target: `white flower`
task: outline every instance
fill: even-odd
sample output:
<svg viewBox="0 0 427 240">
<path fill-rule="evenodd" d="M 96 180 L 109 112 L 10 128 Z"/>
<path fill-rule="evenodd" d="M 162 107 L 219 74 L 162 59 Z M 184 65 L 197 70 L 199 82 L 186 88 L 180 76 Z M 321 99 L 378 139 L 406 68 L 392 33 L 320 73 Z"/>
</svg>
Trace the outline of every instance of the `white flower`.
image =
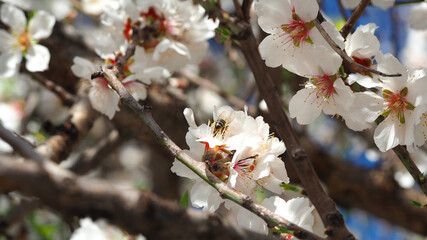
<svg viewBox="0 0 427 240">
<path fill-rule="evenodd" d="M 382 8 L 384 10 L 385 10 L 393 6 L 395 1 L 396 0 L 372 0 L 372 4 L 375 6 Z M 359 5 L 360 1 L 361 0 L 341 0 L 341 2 L 345 8 L 352 9 L 356 8 Z"/>
<path fill-rule="evenodd" d="M 114 226 L 108 224 L 103 220 L 98 220 L 94 222 L 89 218 L 80 219 L 80 227 L 75 230 L 71 236 L 70 240 L 111 240 L 115 239 L 128 240 L 132 239 L 143 240 L 147 239 L 143 235 L 139 235 L 136 237 L 132 237 L 128 236 L 125 232 L 118 228 Z"/>
<path fill-rule="evenodd" d="M 260 26 L 265 32 L 269 34 L 259 45 L 259 51 L 267 66 L 272 67 L 277 67 L 281 65 L 288 70 L 295 73 L 303 76 L 308 75 L 308 76 L 321 75 L 319 71 L 319 67 L 328 62 L 330 58 L 334 58 L 337 54 L 333 51 L 317 29 L 313 21 L 318 14 L 319 6 L 315 0 L 308 0 L 304 1 L 294 0 L 260 0 L 253 5 L 258 16 L 258 22 Z M 334 41 L 342 48 L 344 45 L 343 40 L 337 29 L 331 23 L 324 21 L 322 25 Z M 322 46 L 326 49 L 319 49 L 318 46 Z"/>
<path fill-rule="evenodd" d="M 383 64 L 378 65 L 378 70 L 385 73 L 401 73 L 402 77 L 382 77 L 384 84 L 382 93 L 384 101 L 380 104 L 383 106 L 382 115 L 386 118 L 377 127 L 374 134 L 374 140 L 379 149 L 384 152 L 400 144 L 410 146 L 415 143 L 414 128 L 421 120 L 422 115 L 427 111 L 427 93 L 425 90 L 427 86 L 427 77 L 424 70 L 412 71 L 407 73 L 405 69 L 395 57 L 390 54 L 383 55 Z"/>
<path fill-rule="evenodd" d="M 375 24 L 372 23 L 368 24 L 359 26 L 353 34 L 349 35 L 345 43 L 345 49 L 348 55 L 353 58 L 354 61 L 366 67 L 370 68 L 374 68 L 372 58 L 380 54 L 380 45 L 379 41 L 375 35 L 374 36 L 374 31 L 378 28 Z M 347 80 L 350 85 L 356 82 L 363 86 L 367 88 L 380 87 L 382 86 L 382 82 L 378 81 L 378 76 L 374 75 L 370 72 L 362 70 L 360 70 L 360 73 L 353 73 L 349 75 Z"/>
<path fill-rule="evenodd" d="M 1 1 L 12 4 L 21 8 L 28 11 L 35 10 L 42 10 L 48 12 L 53 15 L 54 15 L 56 19 L 61 20 L 67 17 L 72 9 L 72 5 L 70 1 L 68 0 L 1 0 Z"/>
<path fill-rule="evenodd" d="M 192 110 L 187 108 L 183 111 L 189 125 L 189 131 L 186 136 L 186 141 L 190 148 L 187 152 L 190 156 L 199 161 L 205 162 L 212 173 L 225 182 L 239 191 L 254 197 L 256 196 L 256 191 L 260 191 L 264 187 L 276 193 L 280 193 L 284 190 L 279 185 L 283 182 L 289 183 L 284 163 L 277 157 L 285 151 L 284 143 L 269 134 L 269 126 L 263 121 L 262 117 L 252 118 L 242 111 L 235 111 L 229 107 L 225 106 L 214 110 L 214 122 L 197 126 L 194 120 L 194 116 Z M 190 199 L 195 206 L 202 207 L 211 211 L 215 210 L 223 200 L 219 196 L 218 192 L 205 183 L 200 182 L 199 178 L 181 163 L 175 160 L 171 169 L 175 173 L 180 176 L 187 177 L 198 181 L 190 192 Z"/>
<path fill-rule="evenodd" d="M 47 69 L 49 64 L 50 56 L 49 50 L 44 46 L 37 44 L 39 40 L 50 36 L 55 21 L 54 17 L 43 11 L 38 11 L 31 19 L 28 23 L 23 11 L 9 4 L 3 4 L 1 8 L 1 20 L 12 29 L 9 34 L 7 31 L 0 29 L 0 51 L 2 52 L 0 56 L 0 77 L 9 77 L 17 73 L 23 56 L 26 58 L 26 68 L 32 72 L 43 71 Z"/>
<path fill-rule="evenodd" d="M 284 200 L 279 197 L 272 197 L 264 199 L 262 205 L 280 216 L 293 223 L 313 233 L 313 226 L 315 222 L 314 211 L 314 207 L 309 205 L 311 204 L 307 198 L 300 197 L 291 199 L 287 201 Z M 268 233 L 266 223 L 260 218 L 247 210 L 243 208 L 239 207 L 239 209 L 237 212 L 237 221 L 240 226 L 247 229 L 258 232 L 266 234 Z M 286 239 L 296 239 L 288 235 Z M 320 235 L 324 234 L 321 232 L 315 232 L 316 234 Z"/>
<path fill-rule="evenodd" d="M 409 17 L 410 24 L 412 28 L 418 30 L 422 30 L 427 29 L 427 23 L 426 19 L 427 13 L 427 2 L 425 2 L 416 5 L 412 7 Z"/>
<path fill-rule="evenodd" d="M 206 40 L 214 36 L 214 29 L 218 26 L 218 22 L 214 22 L 210 20 L 204 15 L 205 11 L 201 6 L 192 4 L 191 1 L 162 0 L 156 1 L 137 1 L 134 3 L 128 0 L 123 0 L 118 8 L 110 8 L 104 11 L 102 18 L 102 23 L 110 27 L 108 34 L 107 41 L 98 41 L 95 47 L 96 52 L 102 57 L 110 57 L 115 51 L 122 51 L 132 39 L 132 34 L 139 34 L 138 45 L 144 49 L 147 59 L 147 66 L 159 66 L 164 67 L 170 71 L 174 71 L 188 64 L 199 63 L 206 52 L 208 47 Z M 105 34 L 97 36 L 97 40 L 101 40 L 106 38 Z M 134 29 L 139 29 L 138 33 L 134 33 Z"/>
<path fill-rule="evenodd" d="M 138 65 L 134 63 L 136 58 L 141 58 L 140 54 L 143 54 L 143 48 L 137 47 L 134 57 L 130 59 L 124 67 L 124 77 L 119 79 L 136 100 L 142 100 L 146 99 L 147 95 L 146 85 L 150 84 L 152 78 L 160 78 L 169 73 L 164 69 L 159 67 L 146 68 L 144 62 L 139 62 Z M 111 119 L 114 117 L 116 111 L 120 110 L 118 106 L 120 100 L 118 94 L 108 86 L 108 84 L 104 78 L 96 78 L 91 81 L 92 86 L 89 91 L 89 99 L 94 109 L 106 115 Z M 99 67 L 87 60 L 80 57 L 76 57 L 73 59 L 74 63 L 71 67 L 71 69 L 76 76 L 86 79 L 91 79 L 91 74 L 99 70 Z"/>
<path fill-rule="evenodd" d="M 351 124 L 351 118 L 349 114 L 349 109 L 355 102 L 355 95 L 352 91 L 349 86 L 345 85 L 343 81 L 337 73 L 339 67 L 342 59 L 337 56 L 331 61 L 325 64 L 325 68 L 321 69 L 322 75 L 314 76 L 309 78 L 305 85 L 305 88 L 297 92 L 292 98 L 289 103 L 289 108 L 290 116 L 296 119 L 299 124 L 310 124 L 319 116 L 322 111 L 326 114 L 333 115 L 341 115 L 348 122 L 347 126 L 355 130 L 359 126 Z"/>
<path fill-rule="evenodd" d="M 82 6 L 82 10 L 87 14 L 92 15 L 100 15 L 103 11 L 104 7 L 105 7 L 112 3 L 118 1 L 116 0 L 82 0 L 81 2 Z"/>
<path fill-rule="evenodd" d="M 18 104 L 14 104 L 12 103 L 8 104 L 3 102 L 0 102 L 0 122 L 3 126 L 11 131 L 15 131 L 18 132 L 20 127 L 23 116 L 22 106 Z M 12 152 L 13 150 L 10 146 L 10 145 L 6 143 L 2 140 L 0 138 L 0 152 Z"/>
</svg>

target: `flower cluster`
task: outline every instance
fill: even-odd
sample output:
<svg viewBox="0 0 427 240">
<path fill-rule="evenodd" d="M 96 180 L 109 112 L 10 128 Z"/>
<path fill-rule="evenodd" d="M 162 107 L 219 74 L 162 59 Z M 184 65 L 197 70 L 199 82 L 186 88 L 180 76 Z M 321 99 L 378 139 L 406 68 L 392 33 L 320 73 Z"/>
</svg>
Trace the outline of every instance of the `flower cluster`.
<svg viewBox="0 0 427 240">
<path fill-rule="evenodd" d="M 135 43 L 144 49 L 144 56 L 147 60 L 148 67 L 161 66 L 171 71 L 176 70 L 188 64 L 198 63 L 206 52 L 208 45 L 206 40 L 214 36 L 214 29 L 218 26 L 218 22 L 214 22 L 206 17 L 204 9 L 198 5 L 194 5 L 189 1 L 165 0 L 140 0 L 135 3 L 129 0 L 122 0 L 119 5 L 106 7 L 101 18 L 104 25 L 108 27 L 106 31 L 96 37 L 96 42 L 95 51 L 103 58 L 113 57 L 115 52 L 122 51 L 131 43 Z"/>
<path fill-rule="evenodd" d="M 355 73 L 344 74 L 341 67 L 342 59 L 328 45 L 315 27 L 313 22 L 317 16 L 319 7 L 315 1 L 277 0 L 270 1 L 260 0 L 254 5 L 260 27 L 269 35 L 259 44 L 259 50 L 267 66 L 274 67 L 281 65 L 288 70 L 309 79 L 304 85 L 304 89 L 297 92 L 289 102 L 289 110 L 291 117 L 295 118 L 301 124 L 310 124 L 319 116 L 322 110 L 325 114 L 342 117 L 348 127 L 353 130 L 360 131 L 372 127 L 376 120 L 384 119 L 377 127 L 374 134 L 375 143 L 381 151 L 386 151 L 398 145 L 406 145 L 411 152 L 427 140 L 425 135 L 427 94 L 421 90 L 427 82 L 424 70 L 407 71 L 392 54 L 383 54 L 380 50 L 380 44 L 374 33 L 378 27 L 374 24 L 370 24 L 359 26 L 354 33 L 349 35 L 345 41 L 339 37 L 337 29 L 326 21 L 322 23 L 323 27 L 339 47 L 344 50 L 353 61 L 373 70 L 379 71 L 386 74 L 401 74 L 401 77 L 386 77 L 375 74 L 362 68 L 354 67 Z M 372 3 L 383 8 L 391 7 L 395 1 L 378 1 Z M 347 5 L 348 1 L 343 1 L 346 7 L 352 7 Z"/>
<path fill-rule="evenodd" d="M 205 163 L 209 171 L 230 186 L 254 199 L 266 189 L 277 194 L 283 193 L 284 189 L 279 185 L 289 182 L 284 162 L 278 157 L 286 151 L 284 143 L 269 133 L 269 126 L 264 122 L 262 117 L 253 118 L 243 111 L 234 111 L 229 105 L 214 109 L 212 122 L 197 126 L 192 110 L 187 108 L 183 111 L 189 126 L 186 141 L 190 149 L 185 151 L 192 158 Z M 217 210 L 221 203 L 225 201 L 225 207 L 236 213 L 238 223 L 244 227 L 262 232 L 267 233 L 266 224 L 259 218 L 230 201 L 223 200 L 215 189 L 203 181 L 180 162 L 175 159 L 171 170 L 180 176 L 189 178 L 196 181 L 189 194 L 192 205 L 196 207 L 211 211 Z M 304 227 L 303 222 L 307 224 L 307 229 L 311 230 L 313 216 L 311 214 L 313 207 L 309 207 L 308 199 L 295 199 L 288 202 L 289 204 L 278 198 L 264 200 L 263 204 L 284 217 L 289 217 L 294 213 L 295 222 Z M 257 222 L 263 223 L 254 227 Z M 301 216 L 298 211 L 305 212 Z M 296 218 L 302 218 L 301 223 Z M 276 202 L 281 204 L 274 204 L 270 201 Z M 304 220 L 306 216 L 309 220 Z"/>
</svg>

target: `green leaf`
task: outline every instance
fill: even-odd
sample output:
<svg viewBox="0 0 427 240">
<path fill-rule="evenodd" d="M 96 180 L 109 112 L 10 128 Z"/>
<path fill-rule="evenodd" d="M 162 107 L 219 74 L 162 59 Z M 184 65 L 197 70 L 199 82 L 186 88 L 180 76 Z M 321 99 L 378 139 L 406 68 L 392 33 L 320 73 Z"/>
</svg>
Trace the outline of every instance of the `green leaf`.
<svg viewBox="0 0 427 240">
<path fill-rule="evenodd" d="M 185 208 L 188 208 L 189 206 L 189 195 L 188 191 L 187 191 L 182 194 L 184 195 L 182 195 L 179 203 L 180 205 L 181 206 Z"/>
</svg>

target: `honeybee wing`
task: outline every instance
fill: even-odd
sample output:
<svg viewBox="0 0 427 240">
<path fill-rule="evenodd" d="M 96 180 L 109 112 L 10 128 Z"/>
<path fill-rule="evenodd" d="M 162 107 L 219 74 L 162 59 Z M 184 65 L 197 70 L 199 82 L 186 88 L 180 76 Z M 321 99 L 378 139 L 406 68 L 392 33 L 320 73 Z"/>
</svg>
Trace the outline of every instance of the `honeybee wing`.
<svg viewBox="0 0 427 240">
<path fill-rule="evenodd" d="M 232 111 L 223 110 L 225 111 L 222 111 L 216 120 L 217 121 L 218 121 L 222 119 L 223 120 L 228 124 L 234 120 L 234 111 L 230 110 Z"/>
</svg>

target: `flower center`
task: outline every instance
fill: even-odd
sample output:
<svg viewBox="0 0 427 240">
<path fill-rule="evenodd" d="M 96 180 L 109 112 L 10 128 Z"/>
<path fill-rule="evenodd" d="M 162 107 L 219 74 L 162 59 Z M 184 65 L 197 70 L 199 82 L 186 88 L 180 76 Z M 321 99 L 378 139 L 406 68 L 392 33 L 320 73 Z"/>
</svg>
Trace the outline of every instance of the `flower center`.
<svg viewBox="0 0 427 240">
<path fill-rule="evenodd" d="M 292 15 L 292 19 L 286 24 L 282 24 L 280 27 L 284 33 L 279 36 L 281 37 L 285 37 L 286 41 L 282 43 L 286 44 L 292 42 L 292 43 L 295 47 L 299 47 L 306 42 L 312 44 L 313 44 L 312 40 L 311 39 L 308 34 L 309 34 L 310 30 L 315 26 L 313 22 L 305 22 L 299 18 L 298 14 L 293 13 Z"/>
<path fill-rule="evenodd" d="M 237 172 L 245 174 L 249 173 L 253 171 L 255 167 L 256 159 L 258 155 L 254 155 L 256 156 L 252 156 L 238 160 L 234 167 L 233 167 Z"/>
<path fill-rule="evenodd" d="M 371 68 L 373 62 L 371 58 L 359 58 L 355 56 L 352 57 L 352 58 L 355 62 L 360 64 L 366 67 Z M 372 73 L 368 71 L 361 69 L 356 66 L 353 67 L 358 69 L 357 70 L 363 75 L 373 77 Z"/>
<path fill-rule="evenodd" d="M 17 44 L 21 51 L 25 52 L 31 45 L 31 35 L 25 32 L 23 32 L 17 39 Z"/>
<path fill-rule="evenodd" d="M 405 111 L 409 110 L 413 111 L 415 108 L 415 106 L 407 101 L 408 88 L 406 87 L 399 91 L 401 92 L 395 93 L 387 89 L 383 90 L 383 97 L 387 106 L 386 107 L 382 114 L 383 116 L 388 117 L 391 113 L 392 117 L 398 117 L 398 118 L 401 124 L 405 123 L 405 114 L 404 116 Z"/>
<path fill-rule="evenodd" d="M 142 40 L 138 44 L 146 49 L 146 50 L 154 48 L 159 44 L 162 38 L 166 35 L 168 28 L 168 24 L 163 14 L 159 15 L 154 8 L 149 8 L 148 12 L 143 12 L 139 15 L 145 20 L 145 26 L 142 30 L 142 34 L 141 38 Z"/>
<path fill-rule="evenodd" d="M 310 83 L 316 87 L 317 91 L 316 96 L 318 97 L 322 97 L 326 99 L 329 99 L 336 92 L 334 87 L 334 83 L 338 78 L 336 74 L 332 75 L 328 75 L 318 76 L 310 79 L 309 82 Z"/>
</svg>

